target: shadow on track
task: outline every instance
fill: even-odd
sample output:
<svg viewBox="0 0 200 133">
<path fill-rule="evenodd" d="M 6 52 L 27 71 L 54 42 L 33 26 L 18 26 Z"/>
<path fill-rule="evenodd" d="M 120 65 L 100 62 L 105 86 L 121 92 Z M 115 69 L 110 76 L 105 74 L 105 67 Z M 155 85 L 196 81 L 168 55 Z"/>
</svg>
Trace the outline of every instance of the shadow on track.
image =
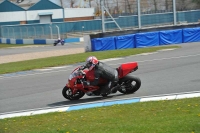
<svg viewBox="0 0 200 133">
<path fill-rule="evenodd" d="M 121 96 L 125 94 L 118 94 L 116 95 L 112 95 L 105 97 L 97 97 L 99 96 L 95 97 L 87 98 L 77 100 L 73 100 L 71 101 L 66 99 L 65 101 L 57 102 L 46 105 L 52 107 L 57 106 L 64 106 L 68 105 L 83 104 L 93 102 L 102 102 L 108 100 L 112 100 L 110 99 L 114 100 L 112 98 L 116 97 L 117 96 Z"/>
</svg>

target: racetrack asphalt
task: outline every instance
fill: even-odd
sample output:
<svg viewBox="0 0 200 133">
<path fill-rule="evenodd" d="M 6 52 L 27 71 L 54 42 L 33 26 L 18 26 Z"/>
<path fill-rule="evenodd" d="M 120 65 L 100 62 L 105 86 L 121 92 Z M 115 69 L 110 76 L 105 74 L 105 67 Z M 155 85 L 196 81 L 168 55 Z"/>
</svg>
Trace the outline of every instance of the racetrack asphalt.
<svg viewBox="0 0 200 133">
<path fill-rule="evenodd" d="M 55 46 L 51 45 L 35 45 L 19 47 L 13 47 L 0 49 L 0 64 L 12 62 L 22 61 L 27 60 L 43 58 L 57 56 L 67 55 L 71 54 L 84 53 L 85 51 L 83 42 L 79 42 L 81 43 L 65 44 L 64 46 L 60 45 Z"/>
<path fill-rule="evenodd" d="M 76 64 L 68 66 L 58 67 L 46 69 L 42 69 L 25 72 L 21 72 L 13 74 L 0 75 L 0 85 L 1 83 L 0 92 L 0 113 L 2 113 L 40 108 L 63 106 L 69 106 L 69 105 L 108 100 L 122 99 L 127 98 L 140 97 L 154 95 L 158 95 L 176 93 L 190 92 L 195 91 L 200 91 L 200 51 L 200 42 L 196 43 L 178 44 L 183 47 L 179 49 L 161 51 L 132 56 L 121 58 L 107 60 L 103 60 L 113 67 L 118 67 L 122 63 L 133 61 L 137 61 L 139 65 L 139 69 L 135 72 L 131 74 L 140 77 L 142 82 L 142 86 L 136 93 L 128 95 L 123 95 L 119 93 L 114 94 L 103 100 L 102 97 L 93 97 L 85 96 L 81 99 L 77 101 L 69 101 L 64 98 L 61 93 L 62 89 L 65 85 L 67 81 L 68 77 L 72 70 L 80 64 Z"/>
</svg>

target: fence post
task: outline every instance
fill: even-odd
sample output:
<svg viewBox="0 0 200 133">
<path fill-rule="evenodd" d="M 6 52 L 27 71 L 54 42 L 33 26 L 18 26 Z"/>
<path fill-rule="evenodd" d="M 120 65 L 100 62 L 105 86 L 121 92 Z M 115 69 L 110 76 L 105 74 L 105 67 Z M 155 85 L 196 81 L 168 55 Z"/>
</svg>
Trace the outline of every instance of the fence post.
<svg viewBox="0 0 200 133">
<path fill-rule="evenodd" d="M 25 27 L 27 32 L 26 36 L 27 34 L 26 38 L 28 38 L 28 28 L 26 27 Z"/>
<path fill-rule="evenodd" d="M 5 30 L 3 26 L 2 27 L 2 38 L 5 38 L 5 33 L 4 35 Z"/>
<path fill-rule="evenodd" d="M 105 19 L 104 12 L 105 14 L 104 8 L 104 4 L 103 0 L 100 1 L 101 5 L 101 9 L 102 19 L 102 31 L 104 34 L 105 30 L 105 24 L 104 21 L 105 23 Z"/>
<path fill-rule="evenodd" d="M 20 35 L 21 39 L 23 39 L 21 27 L 20 28 Z"/>
<path fill-rule="evenodd" d="M 1 26 L 1 30 L 0 37 L 3 38 L 3 26 Z"/>
<path fill-rule="evenodd" d="M 9 37 L 9 28 L 7 27 L 8 32 L 7 37 L 8 39 Z"/>
<path fill-rule="evenodd" d="M 52 28 L 53 27 L 49 26 L 50 30 L 50 39 L 52 39 Z"/>
<path fill-rule="evenodd" d="M 2 38 L 2 26 L 0 26 L 0 38 Z"/>
<path fill-rule="evenodd" d="M 36 30 L 34 26 L 33 27 L 35 34 L 35 39 L 36 37 Z"/>
<path fill-rule="evenodd" d="M 140 0 L 137 0 L 137 4 L 138 8 L 137 7 L 138 11 L 138 28 L 141 29 L 141 11 L 140 4 Z"/>
<path fill-rule="evenodd" d="M 83 37 L 84 26 L 82 26 L 82 35 Z"/>
<path fill-rule="evenodd" d="M 60 33 L 59 28 L 56 24 L 56 26 L 58 34 L 58 38 L 60 38 Z"/>
<path fill-rule="evenodd" d="M 173 11 L 174 21 L 174 25 L 177 25 L 177 21 L 176 10 L 176 0 L 173 0 Z"/>
<path fill-rule="evenodd" d="M 42 26 L 41 25 L 42 30 L 42 34 L 44 37 L 44 30 Z"/>
<path fill-rule="evenodd" d="M 13 38 L 15 39 L 14 27 L 12 27 L 13 29 Z"/>
</svg>

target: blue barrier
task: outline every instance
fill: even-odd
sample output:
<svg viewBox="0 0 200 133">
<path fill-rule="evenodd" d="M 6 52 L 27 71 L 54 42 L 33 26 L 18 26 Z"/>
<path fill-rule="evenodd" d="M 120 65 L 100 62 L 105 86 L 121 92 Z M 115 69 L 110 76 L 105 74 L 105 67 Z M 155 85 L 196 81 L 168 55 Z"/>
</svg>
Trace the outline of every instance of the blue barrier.
<svg viewBox="0 0 200 133">
<path fill-rule="evenodd" d="M 115 46 L 115 37 L 107 37 L 105 38 L 100 38 L 92 39 L 92 45 L 93 43 L 92 47 L 92 51 L 101 51 L 108 50 L 112 50 L 116 49 Z"/>
<path fill-rule="evenodd" d="M 16 39 L 16 44 L 23 44 L 23 39 Z"/>
<path fill-rule="evenodd" d="M 133 34 L 129 35 L 119 36 L 115 37 L 116 47 L 116 49 L 124 49 L 131 48 L 135 48 L 135 40 L 134 42 L 135 38 L 135 34 Z"/>
<path fill-rule="evenodd" d="M 78 38 L 67 38 L 69 39 L 65 39 L 65 43 L 66 43 L 79 42 L 81 40 Z"/>
<path fill-rule="evenodd" d="M 46 44 L 46 39 L 34 39 L 33 42 L 34 40 L 34 44 Z"/>
<path fill-rule="evenodd" d="M 148 32 L 146 33 L 137 33 L 135 37 L 136 44 L 136 48 L 150 47 L 153 46 L 159 46 L 159 32 Z"/>
<path fill-rule="evenodd" d="M 128 35 L 120 36 L 105 38 L 96 38 L 91 40 L 91 43 L 92 51 L 98 51 L 111 50 L 118 49 L 135 48 L 139 48 L 155 46 L 163 45 L 174 44 L 190 42 L 200 42 L 200 27 L 196 28 L 190 28 L 171 30 L 162 31 L 152 32 L 140 33 Z"/>
<path fill-rule="evenodd" d="M 199 42 L 200 40 L 200 28 L 187 28 L 183 29 L 183 39 L 184 37 L 183 41 L 184 43 L 189 42 Z"/>
<path fill-rule="evenodd" d="M 160 31 L 160 45 L 175 44 L 182 43 L 183 41 L 182 34 L 183 34 L 182 30 L 183 31 L 182 29 L 177 29 L 179 30 L 174 30 Z"/>
<path fill-rule="evenodd" d="M 10 39 L 6 39 L 6 43 L 9 44 L 10 44 Z"/>
</svg>

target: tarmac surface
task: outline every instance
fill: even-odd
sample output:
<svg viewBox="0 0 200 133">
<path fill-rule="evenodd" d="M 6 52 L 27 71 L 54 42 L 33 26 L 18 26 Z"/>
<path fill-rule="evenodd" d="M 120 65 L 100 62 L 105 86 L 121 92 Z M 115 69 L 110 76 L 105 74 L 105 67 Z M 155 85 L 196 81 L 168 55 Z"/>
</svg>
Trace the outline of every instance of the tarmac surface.
<svg viewBox="0 0 200 133">
<path fill-rule="evenodd" d="M 0 64 L 14 62 L 36 59 L 49 57 L 67 55 L 72 54 L 83 53 L 85 52 L 84 45 L 83 43 L 76 43 L 72 44 L 65 44 L 64 46 L 58 45 L 59 46 L 47 45 L 35 45 L 18 47 L 6 48 L 0 49 Z"/>
</svg>

